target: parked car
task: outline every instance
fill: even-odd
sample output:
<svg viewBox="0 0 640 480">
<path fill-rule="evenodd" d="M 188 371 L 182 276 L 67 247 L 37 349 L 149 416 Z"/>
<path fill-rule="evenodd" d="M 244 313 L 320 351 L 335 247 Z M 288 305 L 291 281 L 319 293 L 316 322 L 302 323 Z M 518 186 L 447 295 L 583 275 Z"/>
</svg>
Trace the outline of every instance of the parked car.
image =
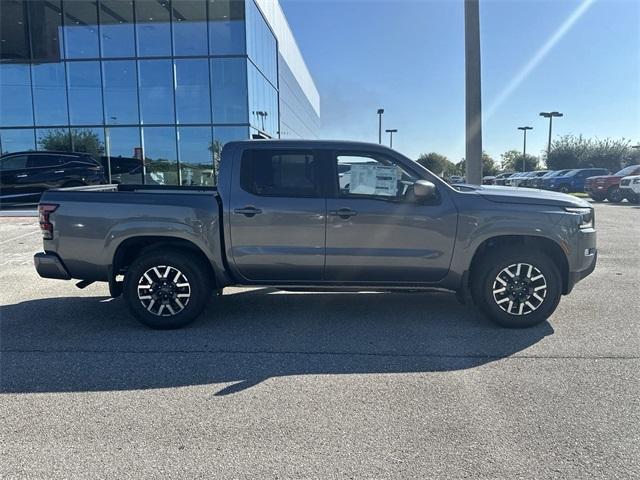
<svg viewBox="0 0 640 480">
<path fill-rule="evenodd" d="M 603 201 L 607 199 L 611 202 L 617 203 L 621 202 L 624 198 L 620 189 L 620 182 L 623 177 L 638 175 L 640 174 L 640 165 L 630 165 L 612 175 L 595 176 L 587 178 L 585 184 L 585 190 L 594 201 Z"/>
<path fill-rule="evenodd" d="M 552 178 L 563 175 L 571 171 L 571 169 L 567 169 L 563 170 L 551 171 L 541 177 L 537 179 L 537 188 L 544 189 L 548 189 L 549 183 Z"/>
<path fill-rule="evenodd" d="M 505 184 L 505 180 L 515 174 L 515 172 L 504 172 L 499 174 L 498 174 L 493 181 L 494 186 L 495 185 L 500 185 L 504 186 Z"/>
<path fill-rule="evenodd" d="M 492 185 L 494 180 L 495 180 L 496 176 L 483 176 L 482 180 L 482 184 L 485 185 Z"/>
<path fill-rule="evenodd" d="M 89 154 L 83 153 L 59 152 L 39 151 L 41 152 L 21 152 L 6 154 L 0 157 L 0 204 L 5 205 L 25 205 L 36 204 L 44 191 L 54 188 L 104 184 L 106 180 L 103 168 L 95 158 Z"/>
<path fill-rule="evenodd" d="M 587 168 L 585 169 L 573 169 L 563 175 L 554 177 L 550 179 L 546 187 L 550 190 L 558 191 L 564 193 L 579 193 L 584 192 L 585 184 L 587 178 L 597 175 L 607 175 L 609 170 L 602 168 Z"/>
<path fill-rule="evenodd" d="M 548 173 L 549 173 L 549 170 L 539 170 L 531 172 L 522 182 L 521 182 L 519 186 L 524 187 L 530 188 L 534 188 L 534 181 Z"/>
<path fill-rule="evenodd" d="M 455 175 L 453 175 L 449 177 L 449 180 L 448 180 L 450 184 L 458 184 L 463 183 L 465 182 L 465 178 L 461 176 Z"/>
<path fill-rule="evenodd" d="M 629 202 L 637 204 L 640 203 L 640 175 L 634 175 L 621 178 L 620 189 L 623 197 L 627 199 Z"/>
<path fill-rule="evenodd" d="M 591 206 L 582 199 L 551 192 L 462 185 L 450 186 L 417 163 L 382 145 L 340 141 L 255 141 L 227 142 L 221 153 L 218 187 L 185 187 L 116 185 L 46 191 L 39 206 L 44 252 L 35 254 L 35 268 L 43 278 L 80 279 L 80 288 L 94 281 L 108 281 L 111 296 L 123 295 L 130 310 L 140 321 L 154 328 L 178 328 L 196 319 L 214 292 L 232 285 L 269 285 L 284 289 L 446 289 L 457 292 L 460 300 L 473 302 L 490 318 L 506 327 L 526 327 L 542 322 L 552 314 L 563 294 L 568 294 L 579 280 L 592 273 L 596 263 L 596 237 Z M 372 163 L 351 163 L 349 188 L 339 187 L 337 166 L 357 157 Z"/>
<path fill-rule="evenodd" d="M 529 172 L 521 172 L 514 175 L 510 177 L 505 180 L 505 186 L 517 187 L 522 186 L 522 183 L 528 178 L 535 173 L 531 171 Z"/>
</svg>

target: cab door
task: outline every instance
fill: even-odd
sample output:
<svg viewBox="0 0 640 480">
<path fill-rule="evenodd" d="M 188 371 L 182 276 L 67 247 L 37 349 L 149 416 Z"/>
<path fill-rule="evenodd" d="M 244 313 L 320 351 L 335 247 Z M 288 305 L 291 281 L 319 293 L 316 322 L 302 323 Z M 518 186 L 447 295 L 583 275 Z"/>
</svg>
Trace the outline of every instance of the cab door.
<svg viewBox="0 0 640 480">
<path fill-rule="evenodd" d="M 412 194 L 413 183 L 420 178 L 420 171 L 412 171 L 409 165 L 389 156 L 367 151 L 337 151 L 332 154 L 334 196 L 327 199 L 327 224 L 325 280 L 333 282 L 349 282 L 357 284 L 417 284 L 434 282 L 443 278 L 448 272 L 453 250 L 457 224 L 457 211 L 443 186 L 436 199 L 426 202 L 418 200 Z M 345 176 L 349 178 L 348 182 L 343 181 Z M 342 182 L 338 175 L 342 171 Z"/>
<path fill-rule="evenodd" d="M 0 195 L 4 203 L 27 201 L 25 187 L 29 180 L 29 173 L 27 167 L 28 158 L 27 154 L 15 154 L 17 155 L 6 156 L 0 160 Z"/>
<path fill-rule="evenodd" d="M 227 208 L 230 232 L 230 256 L 233 260 L 231 267 L 238 276 L 246 281 L 272 283 L 313 283 L 322 279 L 325 254 L 326 202 L 322 190 L 320 159 L 313 150 L 256 147 L 244 151 L 240 160 L 234 164 L 233 177 L 241 180 L 234 182 Z"/>
</svg>

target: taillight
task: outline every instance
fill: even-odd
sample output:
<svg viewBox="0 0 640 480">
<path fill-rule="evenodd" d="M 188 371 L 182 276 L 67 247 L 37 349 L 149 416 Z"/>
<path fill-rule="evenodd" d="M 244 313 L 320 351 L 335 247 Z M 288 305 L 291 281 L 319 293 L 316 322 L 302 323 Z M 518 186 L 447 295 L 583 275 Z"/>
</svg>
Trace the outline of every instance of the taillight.
<svg viewBox="0 0 640 480">
<path fill-rule="evenodd" d="M 44 239 L 49 240 L 53 238 L 53 225 L 50 221 L 50 214 L 56 210 L 59 205 L 55 204 L 44 204 L 40 203 L 38 207 L 39 219 L 39 225 Z"/>
</svg>

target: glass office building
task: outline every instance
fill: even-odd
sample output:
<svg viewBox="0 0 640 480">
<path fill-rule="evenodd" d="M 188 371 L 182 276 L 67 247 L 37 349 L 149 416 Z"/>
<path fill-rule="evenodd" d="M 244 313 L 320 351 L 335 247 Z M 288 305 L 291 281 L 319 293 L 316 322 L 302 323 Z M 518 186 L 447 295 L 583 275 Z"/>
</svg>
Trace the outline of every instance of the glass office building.
<svg viewBox="0 0 640 480">
<path fill-rule="evenodd" d="M 113 181 L 128 183 L 149 183 L 194 185 L 215 184 L 215 161 L 223 144 L 231 140 L 255 138 L 314 138 L 319 128 L 319 95 L 277 0 L 1 0 L 0 5 L 0 149 L 3 153 L 32 150 L 87 151 L 101 159 Z"/>
</svg>

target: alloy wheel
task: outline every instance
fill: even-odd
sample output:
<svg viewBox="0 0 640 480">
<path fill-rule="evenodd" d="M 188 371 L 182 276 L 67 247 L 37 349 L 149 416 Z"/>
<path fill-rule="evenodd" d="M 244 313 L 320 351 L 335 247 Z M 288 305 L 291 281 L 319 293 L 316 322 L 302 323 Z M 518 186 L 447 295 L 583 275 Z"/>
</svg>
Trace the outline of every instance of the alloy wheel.
<svg viewBox="0 0 640 480">
<path fill-rule="evenodd" d="M 184 310 L 190 299 L 191 295 L 191 286 L 186 276 L 178 269 L 171 266 L 161 265 L 150 268 L 140 277 L 137 287 L 137 291 L 138 299 L 146 310 L 151 313 L 158 316 L 173 316 L 178 314 Z"/>
<path fill-rule="evenodd" d="M 532 265 L 527 263 L 515 263 L 503 269 L 497 274 L 493 283 L 492 292 L 495 303 L 505 312 L 511 315 L 527 315 L 537 310 L 543 303 L 547 294 L 547 282 L 545 276 L 539 269 Z"/>
</svg>

